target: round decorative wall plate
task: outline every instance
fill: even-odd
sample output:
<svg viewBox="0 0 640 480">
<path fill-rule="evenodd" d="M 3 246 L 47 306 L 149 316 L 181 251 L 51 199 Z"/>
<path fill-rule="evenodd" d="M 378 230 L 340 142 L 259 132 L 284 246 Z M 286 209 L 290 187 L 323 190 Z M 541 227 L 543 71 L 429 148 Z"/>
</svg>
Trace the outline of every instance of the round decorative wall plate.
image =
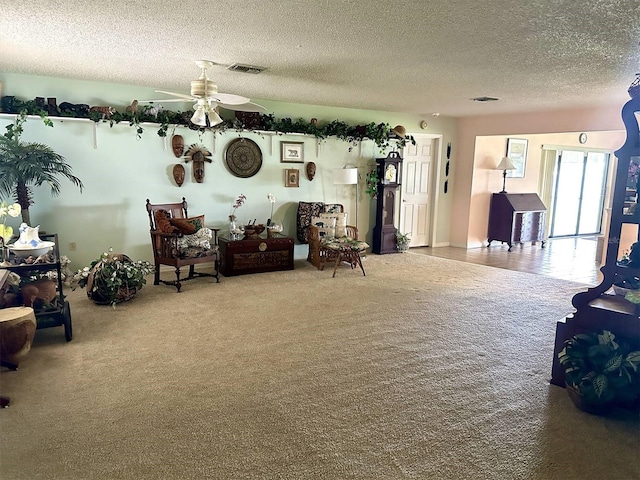
<svg viewBox="0 0 640 480">
<path fill-rule="evenodd" d="M 246 138 L 238 138 L 228 143 L 225 155 L 225 160 L 228 168 L 233 175 L 242 178 L 247 178 L 253 176 L 260 170 L 262 163 L 262 155 L 259 146 L 251 140 Z"/>
</svg>

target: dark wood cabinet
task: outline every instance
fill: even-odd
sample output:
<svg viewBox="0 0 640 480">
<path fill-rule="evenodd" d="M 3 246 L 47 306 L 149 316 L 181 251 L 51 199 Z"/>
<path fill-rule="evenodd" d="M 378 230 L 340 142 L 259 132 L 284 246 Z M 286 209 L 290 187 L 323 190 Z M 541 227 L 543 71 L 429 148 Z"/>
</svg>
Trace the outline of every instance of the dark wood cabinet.
<svg viewBox="0 0 640 480">
<path fill-rule="evenodd" d="M 624 145 L 615 152 L 617 163 L 613 200 L 609 228 L 605 263 L 601 269 L 603 278 L 600 284 L 576 295 L 571 300 L 576 311 L 557 323 L 554 354 L 553 353 L 551 383 L 564 387 L 564 371 L 558 360 L 558 354 L 562 349 L 566 340 L 577 334 L 589 332 L 599 333 L 603 330 L 608 330 L 617 336 L 617 340 L 623 339 L 634 349 L 640 349 L 640 306 L 632 303 L 611 291 L 613 284 L 629 278 L 640 277 L 640 265 L 626 264 L 620 261 L 622 254 L 620 242 L 624 225 L 637 229 L 640 222 L 640 210 L 637 205 L 637 195 L 629 190 L 636 190 L 640 163 L 640 133 L 637 116 L 640 112 L 640 97 L 627 102 L 621 112 L 627 135 Z M 636 240 L 640 240 L 640 232 Z"/>
<path fill-rule="evenodd" d="M 509 244 L 509 252 L 514 244 L 529 242 L 535 243 L 540 242 L 543 249 L 545 241 L 545 226 L 546 208 L 537 194 L 533 193 L 512 194 L 504 192 L 505 193 L 494 193 L 492 196 L 489 216 L 488 237 L 488 247 L 493 240 Z"/>
<path fill-rule="evenodd" d="M 221 235 L 218 240 L 220 252 L 220 272 L 225 276 L 231 276 L 244 274 L 286 270 L 294 269 L 293 257 L 294 243 L 293 237 L 280 236 L 268 238 L 237 240 L 231 240 Z"/>
</svg>

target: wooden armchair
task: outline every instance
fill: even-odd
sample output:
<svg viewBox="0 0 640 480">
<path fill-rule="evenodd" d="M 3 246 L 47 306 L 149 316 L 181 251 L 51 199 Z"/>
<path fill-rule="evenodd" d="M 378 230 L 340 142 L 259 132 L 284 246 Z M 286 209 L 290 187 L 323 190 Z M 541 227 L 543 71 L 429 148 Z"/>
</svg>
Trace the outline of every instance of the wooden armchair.
<svg viewBox="0 0 640 480">
<path fill-rule="evenodd" d="M 186 199 L 183 197 L 181 202 L 173 203 L 151 204 L 149 199 L 146 200 L 146 209 L 149 217 L 151 241 L 153 250 L 155 267 L 154 280 L 154 285 L 161 283 L 175 286 L 179 293 L 181 289 L 180 267 L 189 266 L 189 273 L 187 277 L 181 280 L 188 280 L 202 276 L 214 277 L 219 283 L 219 258 L 217 236 L 219 229 L 210 228 L 213 238 L 204 229 L 204 215 L 188 218 Z M 174 266 L 175 270 L 176 280 L 172 281 L 160 280 L 160 265 Z M 195 272 L 195 264 L 213 263 L 215 273 Z"/>
<path fill-rule="evenodd" d="M 365 276 L 366 274 L 361 260 L 360 253 L 370 246 L 366 243 L 358 240 L 358 227 L 346 225 L 346 236 L 337 238 L 333 237 L 329 239 L 321 237 L 319 228 L 314 225 L 310 225 L 308 229 L 309 249 L 311 258 L 310 262 L 315 265 L 318 269 L 323 270 L 327 261 L 335 261 L 333 274 L 334 278 L 338 265 L 343 261 L 348 263 L 352 269 L 359 266 Z"/>
</svg>

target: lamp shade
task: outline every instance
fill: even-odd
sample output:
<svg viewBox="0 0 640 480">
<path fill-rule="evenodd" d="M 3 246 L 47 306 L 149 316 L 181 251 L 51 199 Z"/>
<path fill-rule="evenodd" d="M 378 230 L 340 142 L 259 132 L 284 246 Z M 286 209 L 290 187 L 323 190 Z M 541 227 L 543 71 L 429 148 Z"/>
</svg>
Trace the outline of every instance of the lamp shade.
<svg viewBox="0 0 640 480">
<path fill-rule="evenodd" d="M 223 121 L 216 111 L 214 109 L 210 109 L 208 113 L 209 125 L 212 127 L 219 124 L 223 122 Z"/>
<path fill-rule="evenodd" d="M 202 106 L 198 106 L 195 111 L 192 117 L 191 118 L 191 122 L 196 125 L 205 126 L 206 126 L 206 115 L 203 107 Z"/>
<path fill-rule="evenodd" d="M 333 169 L 333 184 L 348 184 L 353 185 L 358 183 L 358 168 L 344 168 L 340 169 Z"/>
<path fill-rule="evenodd" d="M 516 169 L 516 168 L 512 162 L 509 157 L 505 156 L 506 157 L 503 157 L 498 165 L 495 169 L 500 170 L 504 170 L 504 171 L 508 170 L 512 170 Z"/>
</svg>

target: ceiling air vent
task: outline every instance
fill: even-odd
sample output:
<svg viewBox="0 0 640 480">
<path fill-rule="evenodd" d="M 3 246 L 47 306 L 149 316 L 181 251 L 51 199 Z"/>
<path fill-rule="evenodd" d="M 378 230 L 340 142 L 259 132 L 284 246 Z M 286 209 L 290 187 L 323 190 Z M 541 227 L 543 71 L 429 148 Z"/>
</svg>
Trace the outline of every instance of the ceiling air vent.
<svg viewBox="0 0 640 480">
<path fill-rule="evenodd" d="M 258 74 L 266 70 L 266 67 L 262 67 L 253 65 L 248 65 L 235 63 L 227 67 L 227 70 L 236 71 L 244 73 Z"/>
<path fill-rule="evenodd" d="M 496 101 L 500 99 L 493 97 L 481 96 L 483 97 L 478 97 L 472 98 L 473 101 L 482 102 L 487 102 Z"/>
</svg>

